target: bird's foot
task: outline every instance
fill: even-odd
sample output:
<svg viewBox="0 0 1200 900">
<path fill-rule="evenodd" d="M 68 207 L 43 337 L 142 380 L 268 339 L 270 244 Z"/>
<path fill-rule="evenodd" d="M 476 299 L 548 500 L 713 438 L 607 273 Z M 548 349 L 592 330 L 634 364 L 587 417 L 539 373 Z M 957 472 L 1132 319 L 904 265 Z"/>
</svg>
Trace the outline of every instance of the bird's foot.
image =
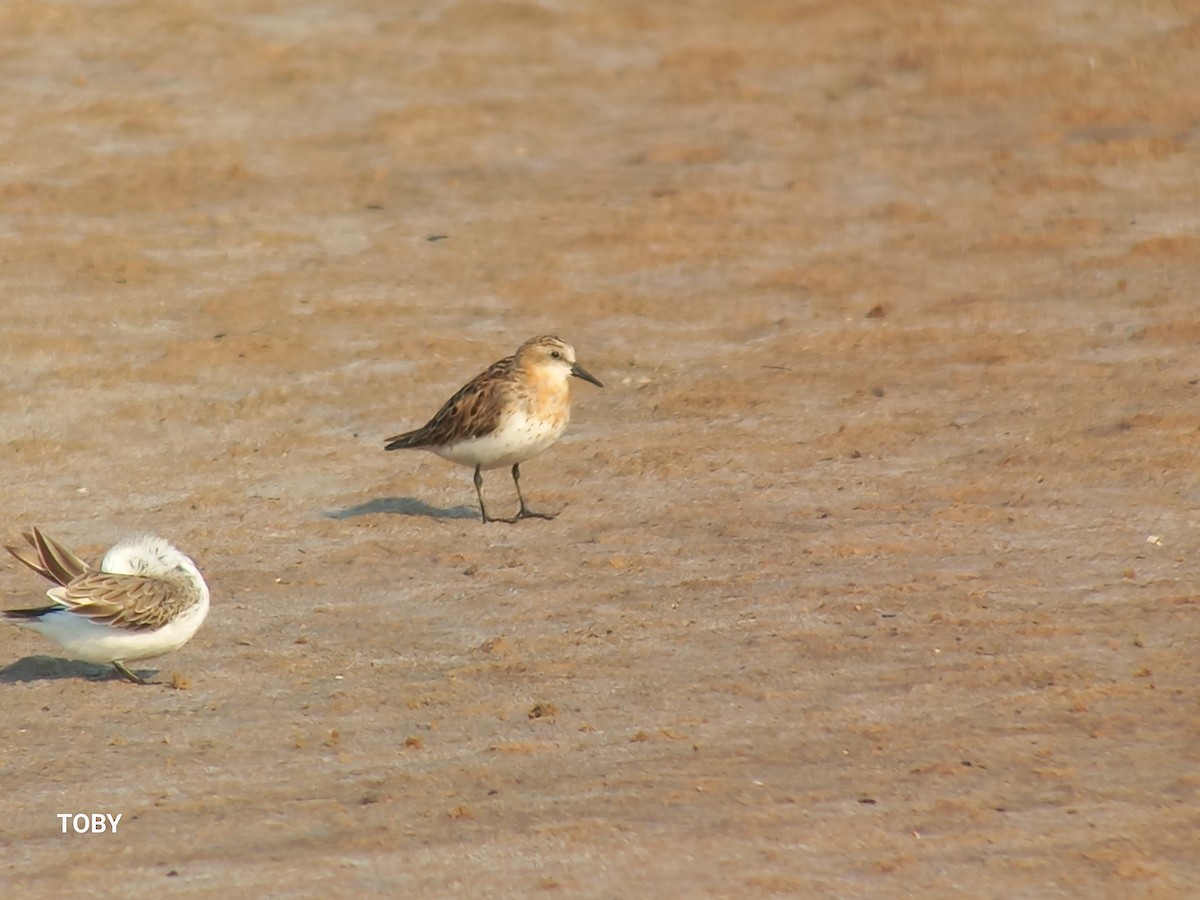
<svg viewBox="0 0 1200 900">
<path fill-rule="evenodd" d="M 131 682 L 144 685 L 148 683 L 147 681 L 126 667 L 119 661 L 113 661 L 112 664 L 116 671 Z"/>
<path fill-rule="evenodd" d="M 485 524 L 496 522 L 511 524 L 516 522 L 517 518 L 513 518 L 495 517 L 483 511 L 482 514 L 482 522 Z"/>
</svg>

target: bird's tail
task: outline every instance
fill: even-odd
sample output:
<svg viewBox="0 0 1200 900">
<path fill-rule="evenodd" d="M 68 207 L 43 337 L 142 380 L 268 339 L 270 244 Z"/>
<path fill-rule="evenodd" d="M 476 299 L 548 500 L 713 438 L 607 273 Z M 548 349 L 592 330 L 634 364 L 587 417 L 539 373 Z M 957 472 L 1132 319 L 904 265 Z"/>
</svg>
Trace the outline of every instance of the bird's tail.
<svg viewBox="0 0 1200 900">
<path fill-rule="evenodd" d="M 423 428 L 391 437 L 386 439 L 386 443 L 384 449 L 388 451 L 400 449 L 413 449 L 422 447 L 426 445 L 425 434 L 425 429 Z"/>
<path fill-rule="evenodd" d="M 0 612 L 0 618 L 15 620 L 16 624 L 21 624 L 22 620 L 39 619 L 47 613 L 63 610 L 63 606 L 53 605 L 35 608 L 8 610 Z"/>
</svg>

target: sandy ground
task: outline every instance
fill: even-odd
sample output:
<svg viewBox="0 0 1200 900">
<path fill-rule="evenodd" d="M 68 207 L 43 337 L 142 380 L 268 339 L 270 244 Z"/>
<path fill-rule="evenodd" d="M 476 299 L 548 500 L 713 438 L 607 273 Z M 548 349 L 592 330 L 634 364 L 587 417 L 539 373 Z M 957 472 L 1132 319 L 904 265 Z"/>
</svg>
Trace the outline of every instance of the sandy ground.
<svg viewBox="0 0 1200 900">
<path fill-rule="evenodd" d="M 197 558 L 214 592 L 210 620 L 187 648 L 152 664 L 158 684 L 141 688 L 55 654 L 55 646 L 16 628 L 0 628 L 0 878 L 7 896 L 362 896 L 1195 896 L 1200 889 L 1200 719 L 1196 573 L 1200 374 L 1200 10 L 1177 2 L 431 2 L 12 2 L 0 4 L 1 511 L 8 541 L 33 522 L 92 559 L 128 532 L 157 531 Z M 383 437 L 423 422 L 458 385 L 532 334 L 560 333 L 607 388 L 578 383 L 569 436 L 522 472 L 528 498 L 559 519 L 482 527 L 468 471 L 425 454 L 383 453 Z M 37 601 L 44 585 L 6 558 L 0 588 L 7 609 Z M 62 812 L 122 814 L 117 835 L 60 834 Z M 503 470 L 484 483 L 497 513 L 516 506 Z"/>
</svg>

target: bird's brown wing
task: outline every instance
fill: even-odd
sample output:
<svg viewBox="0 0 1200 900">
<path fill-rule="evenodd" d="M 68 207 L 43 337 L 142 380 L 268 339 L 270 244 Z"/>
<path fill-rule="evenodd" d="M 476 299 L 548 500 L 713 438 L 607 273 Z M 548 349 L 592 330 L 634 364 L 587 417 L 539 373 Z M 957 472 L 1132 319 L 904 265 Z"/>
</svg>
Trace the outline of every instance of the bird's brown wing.
<svg viewBox="0 0 1200 900">
<path fill-rule="evenodd" d="M 115 574 L 93 571 L 80 576 L 64 586 L 52 589 L 48 592 L 51 597 L 74 614 L 86 617 L 94 621 L 130 631 L 141 631 L 157 629 L 167 624 L 191 603 L 188 595 L 177 586 L 163 580 L 134 575 Z"/>
<path fill-rule="evenodd" d="M 499 424 L 505 400 L 505 388 L 511 377 L 515 357 L 508 357 L 495 363 L 456 392 L 427 424 L 418 429 L 388 438 L 385 449 L 390 450 L 441 446 L 479 437 L 493 431 Z"/>
<path fill-rule="evenodd" d="M 21 534 L 31 546 L 33 552 L 26 548 L 7 546 L 7 550 L 19 561 L 44 577 L 60 585 L 66 585 L 76 578 L 92 570 L 90 566 L 60 544 L 42 533 L 35 525 L 31 530 Z"/>
</svg>

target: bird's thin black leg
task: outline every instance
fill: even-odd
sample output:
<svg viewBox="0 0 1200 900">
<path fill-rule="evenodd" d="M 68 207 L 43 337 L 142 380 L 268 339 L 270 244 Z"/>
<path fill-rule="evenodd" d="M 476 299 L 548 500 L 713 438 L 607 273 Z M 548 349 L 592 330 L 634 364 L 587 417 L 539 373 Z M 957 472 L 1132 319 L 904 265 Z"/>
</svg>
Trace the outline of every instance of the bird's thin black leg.
<svg viewBox="0 0 1200 900">
<path fill-rule="evenodd" d="M 112 664 L 116 670 L 123 676 L 130 681 L 137 684 L 148 684 L 145 680 L 130 670 L 120 661 L 113 661 Z"/>
<path fill-rule="evenodd" d="M 517 519 L 494 518 L 487 513 L 482 494 L 482 486 L 481 465 L 476 465 L 474 475 L 474 481 L 480 506 L 482 519 L 483 523 L 497 522 L 513 523 Z"/>
<path fill-rule="evenodd" d="M 482 517 L 482 522 L 485 524 L 493 520 L 487 514 L 482 493 L 482 483 L 481 468 L 478 464 L 475 468 L 473 480 L 476 489 Z"/>
<path fill-rule="evenodd" d="M 519 482 L 520 475 L 519 470 L 519 464 L 514 464 L 512 468 L 512 474 L 518 495 L 520 505 L 517 519 L 530 518 L 553 519 L 558 514 L 550 514 L 535 512 L 528 509 L 522 495 Z"/>
</svg>

